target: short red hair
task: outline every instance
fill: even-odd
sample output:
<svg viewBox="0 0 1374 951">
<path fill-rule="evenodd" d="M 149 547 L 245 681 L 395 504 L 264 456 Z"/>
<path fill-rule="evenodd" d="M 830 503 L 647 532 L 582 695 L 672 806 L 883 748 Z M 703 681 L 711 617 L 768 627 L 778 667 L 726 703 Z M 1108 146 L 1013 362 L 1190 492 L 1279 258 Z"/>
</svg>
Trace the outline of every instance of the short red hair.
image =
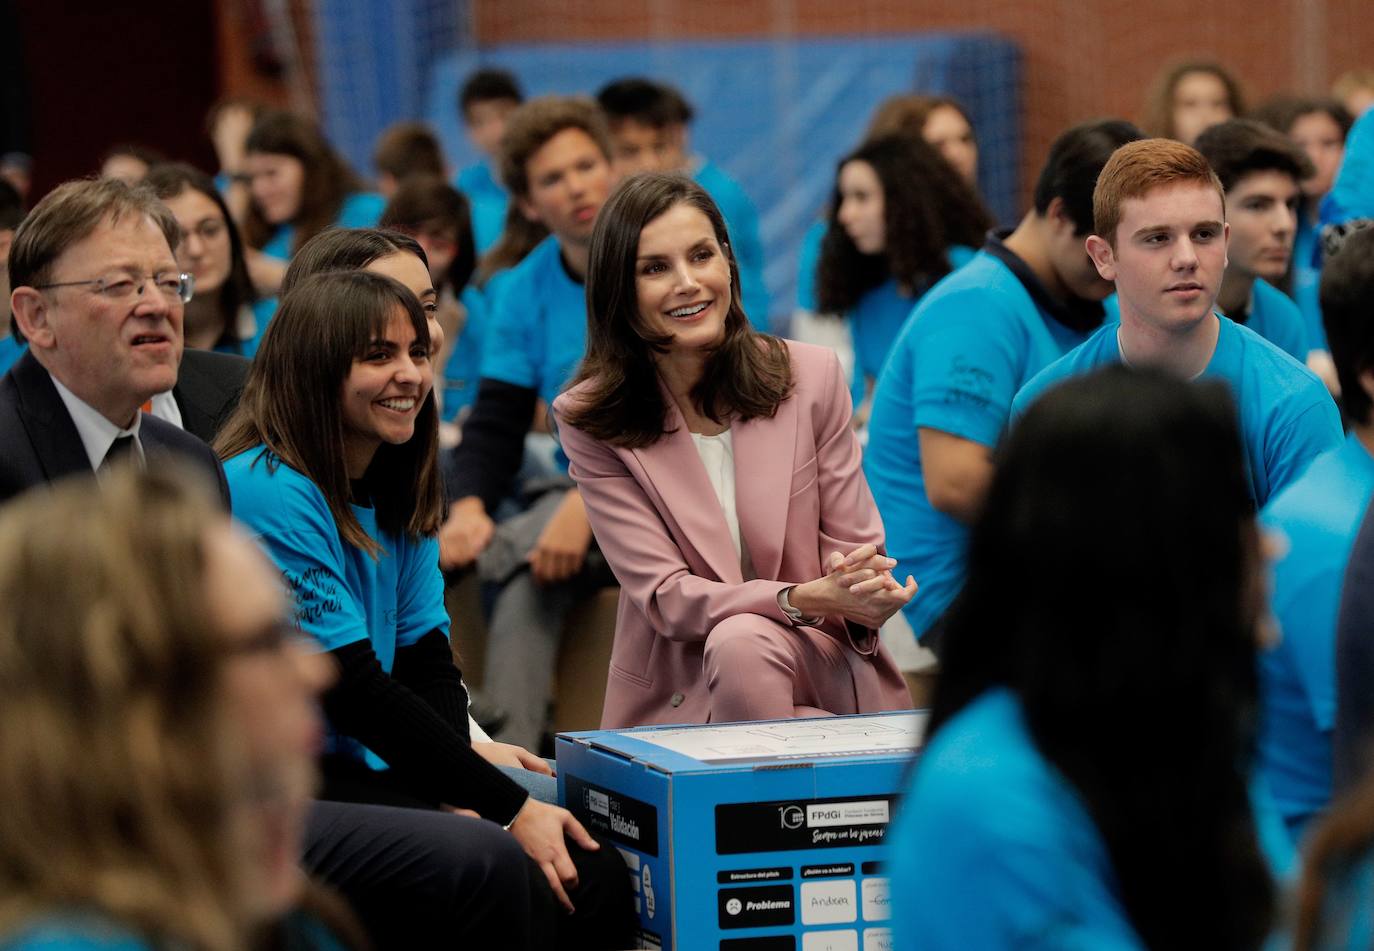
<svg viewBox="0 0 1374 951">
<path fill-rule="evenodd" d="M 1215 188 L 1224 205 L 1224 190 L 1218 177 L 1201 153 L 1193 147 L 1172 139 L 1153 138 L 1130 142 L 1116 149 L 1100 173 L 1093 194 L 1094 232 L 1115 248 L 1115 232 L 1120 222 L 1122 206 L 1125 200 L 1140 197 L 1157 188 L 1180 183 L 1198 184 Z"/>
</svg>

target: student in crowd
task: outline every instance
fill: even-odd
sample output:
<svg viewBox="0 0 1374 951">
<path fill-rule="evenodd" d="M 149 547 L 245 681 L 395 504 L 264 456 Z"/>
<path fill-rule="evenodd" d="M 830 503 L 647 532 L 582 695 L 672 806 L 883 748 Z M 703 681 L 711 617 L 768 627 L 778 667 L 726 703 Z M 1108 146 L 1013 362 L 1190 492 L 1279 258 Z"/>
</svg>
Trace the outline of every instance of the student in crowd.
<svg viewBox="0 0 1374 951">
<path fill-rule="evenodd" d="M 1337 796 L 1352 789 L 1366 773 L 1374 773 L 1374 693 L 1368 688 L 1374 675 L 1374 506 L 1365 513 L 1350 554 L 1342 588 L 1336 631 L 1336 712 L 1332 739 L 1334 792 Z M 1347 234 L 1332 255 L 1332 266 L 1345 255 L 1345 244 L 1357 241 L 1365 260 L 1354 257 L 1342 261 L 1341 272 L 1368 273 L 1372 229 L 1366 228 Z M 1354 367 L 1360 395 L 1365 392 L 1373 365 L 1367 363 Z M 1342 302 L 1339 306 L 1363 307 L 1368 314 L 1368 299 Z M 1326 279 L 1324 274 L 1323 308 L 1326 304 Z M 1333 321 L 1327 329 L 1334 332 L 1337 326 Z M 1350 331 L 1354 333 L 1359 324 L 1351 324 Z M 1332 294 L 1339 285 L 1332 284 Z"/>
<path fill-rule="evenodd" d="M 545 727 L 552 680 L 565 615 L 578 600 L 614 581 L 600 557 L 588 558 L 593 549 L 592 533 L 577 489 L 561 473 L 527 492 L 531 508 L 503 524 L 493 546 L 493 512 L 513 492 L 515 477 L 525 459 L 525 442 L 539 399 L 550 405 L 572 376 L 584 353 L 587 323 L 584 281 L 593 226 L 611 185 L 610 148 L 603 118 L 592 101 L 550 97 L 528 102 L 511 116 L 503 146 L 503 176 L 520 213 L 552 232 L 521 263 L 489 287 L 490 312 L 477 397 L 463 428 L 463 439 L 447 462 L 449 516 L 441 535 L 441 560 L 445 567 L 467 565 L 489 550 L 479 567 L 485 579 L 503 584 L 492 611 L 483 694 L 510 714 L 500 737 L 522 747 L 537 748 Z"/>
<path fill-rule="evenodd" d="M 4 373 L 23 354 L 24 342 L 17 332 L 17 325 L 10 316 L 8 304 L 11 289 L 8 265 L 8 257 L 15 231 L 25 215 L 20 193 L 8 182 L 0 180 L 0 374 Z"/>
<path fill-rule="evenodd" d="M 850 394 L 857 417 L 866 415 L 867 401 L 893 343 L 918 299 L 933 283 L 972 259 L 993 221 L 973 190 L 932 146 L 908 134 L 897 133 L 869 140 L 839 162 L 829 220 L 818 266 L 819 307 L 822 313 L 844 315 L 849 321 L 855 356 Z"/>
<path fill-rule="evenodd" d="M 474 870 L 489 862 L 486 840 L 498 825 L 508 830 L 528 854 L 544 902 L 536 901 L 530 920 L 500 925 L 561 933 L 560 939 L 578 947 L 624 947 L 628 942 L 628 878 L 616 850 L 599 845 L 566 810 L 535 800 L 493 764 L 508 761 L 547 771 L 544 761 L 514 747 L 469 742 L 466 689 L 452 659 L 435 534 L 443 512 L 428 321 L 414 293 L 388 276 L 366 272 L 328 272 L 294 283 L 265 336 L 239 408 L 216 442 L 232 485 L 235 516 L 257 534 L 295 596 L 298 624 L 335 660 L 340 679 L 323 697 L 331 731 L 324 764 L 325 799 L 401 807 L 467 847 L 450 861 Z M 426 935 L 427 947 L 441 940 L 463 943 L 456 935 Z M 463 809 L 489 820 L 496 826 L 452 814 Z M 557 914 L 554 897 L 575 916 Z"/>
<path fill-rule="evenodd" d="M 1318 297 L 1322 258 L 1320 243 L 1320 205 L 1332 187 L 1345 153 L 1345 142 L 1353 121 L 1349 113 L 1335 99 L 1280 99 L 1258 110 L 1254 116 L 1284 133 L 1305 152 L 1315 173 L 1303 181 L 1291 275 L 1287 290 L 1302 311 L 1311 354 L 1309 363 L 1331 386 L 1334 368 L 1330 366 Z"/>
<path fill-rule="evenodd" d="M 234 221 L 240 225 L 244 222 L 251 199 L 249 185 L 251 180 L 245 169 L 246 147 L 247 139 L 263 110 L 258 103 L 243 98 L 228 98 L 217 101 L 206 114 L 205 128 L 216 155 L 218 167 L 214 180 Z"/>
<path fill-rule="evenodd" d="M 1374 106 L 1374 69 L 1357 69 L 1348 71 L 1338 78 L 1332 89 L 1332 96 L 1338 100 L 1353 118 L 1358 118 Z"/>
<path fill-rule="evenodd" d="M 1114 149 L 1140 135 L 1130 123 L 1112 120 L 1078 125 L 1056 139 L 1036 186 L 1033 208 L 1012 233 L 990 237 L 973 261 L 941 280 L 924 296 L 896 340 L 875 389 L 864 468 L 887 529 L 888 553 L 898 561 L 897 575 L 919 577 L 923 589 L 903 611 L 918 638 L 927 634 L 953 599 L 962 582 L 966 529 L 978 510 L 993 472 L 992 449 L 1004 428 L 1015 393 L 1031 376 L 1085 339 L 1105 318 L 1101 302 L 1111 291 L 1084 251 L 1083 240 L 1092 227 L 1092 185 Z"/>
<path fill-rule="evenodd" d="M 249 176 L 252 201 L 243 228 L 250 248 L 249 266 L 256 288 L 264 295 L 276 294 L 289 259 L 306 241 L 327 227 L 374 227 L 385 204 L 382 196 L 365 191 L 363 184 L 325 138 L 315 122 L 288 112 L 266 112 L 258 119 L 245 144 L 244 172 Z"/>
<path fill-rule="evenodd" d="M 1094 230 L 1085 243 L 1102 279 L 1116 283 L 1121 323 L 1105 326 L 1080 346 L 1038 373 L 1017 396 L 1014 411 L 1017 415 L 1041 393 L 1058 382 L 1108 363 L 1155 366 L 1185 379 L 1213 377 L 1229 384 L 1237 402 L 1251 500 L 1257 510 L 1299 477 L 1317 455 L 1339 446 L 1343 435 L 1338 411 L 1326 388 L 1309 370 L 1254 331 L 1214 312 L 1227 260 L 1228 229 L 1221 183 L 1200 152 L 1172 139 L 1151 139 L 1125 145 L 1114 154 L 1099 178 L 1093 196 Z"/>
<path fill-rule="evenodd" d="M 501 69 L 483 69 L 475 72 L 466 79 L 459 93 L 459 112 L 469 141 L 479 153 L 479 161 L 459 171 L 454 180 L 454 186 L 467 197 L 472 209 L 472 223 L 477 252 L 483 254 L 496 243 L 503 230 L 509 202 L 508 193 L 498 178 L 501 148 L 508 117 L 525 99 L 513 74 Z"/>
<path fill-rule="evenodd" d="M 695 112 L 679 91 L 669 85 L 640 78 L 624 78 L 604 86 L 597 96 L 611 129 L 617 177 L 640 171 L 676 172 L 690 176 L 710 194 L 726 218 L 734 255 L 739 264 L 744 293 L 742 307 L 755 327 L 766 332 L 769 326 L 769 301 L 764 277 L 763 254 L 756 208 L 740 186 L 713 162 L 690 151 L 689 128 Z"/>
<path fill-rule="evenodd" d="M 1143 126 L 1148 133 L 1155 136 L 1173 138 L 1191 145 L 1204 130 L 1215 124 L 1243 115 L 1246 111 L 1239 82 L 1223 67 L 1214 61 L 1199 60 L 1179 62 L 1161 72 L 1151 90 Z"/>
<path fill-rule="evenodd" d="M 970 540 L 966 586 L 951 612 L 926 742 L 888 838 L 895 948 L 994 950 L 1034 947 L 1112 949 L 1261 948 L 1275 916 L 1275 890 L 1264 856 L 1292 862 L 1291 849 L 1249 801 L 1248 763 L 1257 695 L 1255 657 L 1265 608 L 1260 543 L 1245 482 L 1234 409 L 1221 385 L 1189 386 L 1158 373 L 1115 367 L 1072 382 L 1032 405 L 1000 450 L 999 464 Z"/>
<path fill-rule="evenodd" d="M 588 278 L 588 351 L 572 387 L 554 405 L 562 441 L 596 537 L 622 586 L 602 726 L 751 720 L 902 709 L 911 697 L 876 631 L 916 590 L 915 580 L 895 581 L 882 549 L 882 524 L 862 476 L 859 443 L 850 426 L 850 406 L 838 360 L 831 350 L 761 335 L 752 329 L 739 304 L 740 281 L 722 214 L 704 189 L 683 176 L 647 173 L 624 182 L 603 210 L 592 241 Z"/>
<path fill-rule="evenodd" d="M 1322 284 L 1323 315 L 1330 329 L 1331 354 L 1342 384 L 1344 407 L 1352 428 L 1342 446 L 1317 458 L 1302 476 L 1273 498 L 1263 511 L 1263 524 L 1284 538 L 1282 553 L 1273 568 L 1272 606 L 1282 634 L 1279 644 L 1260 658 L 1263 714 L 1259 753 L 1274 798 L 1296 841 L 1331 798 L 1332 731 L 1336 712 L 1336 619 L 1347 563 L 1361 517 L 1374 495 L 1374 324 L 1368 305 L 1374 297 L 1374 229 L 1354 233 L 1327 265 Z"/>
<path fill-rule="evenodd" d="M 99 172 L 100 177 L 117 179 L 129 185 L 137 185 L 143 180 L 152 166 L 166 161 L 166 157 L 156 150 L 137 144 L 120 144 L 111 148 L 102 160 Z"/>
<path fill-rule="evenodd" d="M 443 177 L 445 173 L 444 160 L 438 138 L 427 124 L 420 122 L 400 122 L 388 127 L 380 136 L 374 150 L 374 162 L 378 175 L 377 184 L 379 192 L 388 200 L 392 199 L 401 183 L 407 178 L 419 175 Z"/>
<path fill-rule="evenodd" d="M 944 96 L 913 94 L 901 94 L 884 99 L 871 118 L 863 141 L 899 134 L 914 135 L 933 147 L 976 192 L 977 186 L 978 145 L 970 117 L 956 100 Z M 816 221 L 804 234 L 798 254 L 798 307 L 804 311 L 818 313 L 817 277 L 822 244 L 833 208 L 824 220 Z"/>
<path fill-rule="evenodd" d="M 0 946 L 8 951 L 182 948 L 209 951 L 287 946 L 315 951 L 342 951 L 354 925 L 334 934 L 322 918 L 300 907 L 307 886 L 299 865 L 306 817 L 316 779 L 315 755 L 321 727 L 315 700 L 329 678 L 328 666 L 293 643 L 277 576 L 249 540 L 206 500 L 167 474 L 136 475 L 128 468 L 112 474 L 98 493 L 82 481 L 11 504 L 0 515 L 0 594 L 7 608 L 0 623 L 0 755 L 4 810 L 0 812 Z"/>
<path fill-rule="evenodd" d="M 1275 285 L 1284 282 L 1292 260 L 1302 183 L 1314 171 L 1304 152 L 1281 133 L 1253 119 L 1232 119 L 1210 127 L 1198 137 L 1196 146 L 1216 174 L 1225 190 L 1225 217 L 1229 232 L 1223 278 L 1216 296 L 1216 309 L 1238 324 L 1244 324 L 1300 362 L 1305 362 L 1310 348 L 1303 318 L 1296 304 Z"/>
<path fill-rule="evenodd" d="M 1333 755 L 1332 768 L 1333 791 L 1336 796 L 1348 791 L 1366 774 L 1374 771 L 1374 697 L 1368 687 L 1374 674 L 1374 505 L 1365 512 L 1351 552 L 1342 590 L 1336 630 L 1336 711 L 1332 742 Z"/>
<path fill-rule="evenodd" d="M 176 217 L 182 237 L 177 261 L 194 279 L 194 295 L 185 307 L 184 334 L 186 347 L 252 356 L 275 307 L 275 299 L 259 299 L 249 277 L 244 245 L 223 198 L 210 177 L 189 165 L 178 163 L 153 166 L 144 181 Z"/>
<path fill-rule="evenodd" d="M 117 179 L 90 179 L 63 183 L 47 195 L 18 226 L 10 252 L 11 312 L 29 347 L 0 381 L 0 501 L 68 474 L 90 473 L 125 454 L 144 464 L 180 457 L 219 487 L 227 508 L 228 493 L 222 470 L 207 446 L 174 423 L 142 410 L 144 403 L 169 400 L 181 419 L 174 393 L 182 361 L 183 308 L 190 294 L 190 278 L 179 269 L 173 250 L 180 236 L 175 218 L 148 190 L 131 188 Z"/>
<path fill-rule="evenodd" d="M 442 372 L 441 409 L 444 422 L 454 422 L 476 397 L 486 313 L 484 297 L 471 283 L 476 261 L 467 199 L 442 179 L 434 176 L 420 176 L 403 181 L 383 212 L 380 226 L 412 235 L 424 251 L 432 284 L 438 293 L 436 316 L 444 330 L 445 345 L 437 351 L 436 368 Z"/>
<path fill-rule="evenodd" d="M 905 94 L 891 97 L 884 101 L 874 113 L 867 134 L 869 139 L 891 134 L 903 133 L 916 135 L 937 150 L 971 187 L 977 188 L 978 145 L 971 119 L 962 105 L 951 97 L 939 95 Z"/>
</svg>

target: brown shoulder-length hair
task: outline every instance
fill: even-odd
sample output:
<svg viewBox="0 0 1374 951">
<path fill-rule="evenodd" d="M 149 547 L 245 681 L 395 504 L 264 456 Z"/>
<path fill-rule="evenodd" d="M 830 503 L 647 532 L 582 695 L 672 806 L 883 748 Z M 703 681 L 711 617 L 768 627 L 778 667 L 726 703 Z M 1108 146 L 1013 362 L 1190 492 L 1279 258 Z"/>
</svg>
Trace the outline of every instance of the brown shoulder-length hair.
<svg viewBox="0 0 1374 951">
<path fill-rule="evenodd" d="M 1156 77 L 1149 90 L 1142 125 L 1149 136 L 1175 138 L 1173 116 L 1175 91 L 1179 83 L 1185 76 L 1195 73 L 1209 74 L 1217 78 L 1224 86 L 1232 116 L 1242 116 L 1245 112 L 1245 98 L 1238 80 L 1218 62 L 1205 59 L 1185 59 L 1166 66 Z"/>
<path fill-rule="evenodd" d="M 289 112 L 271 111 L 263 114 L 254 125 L 245 143 L 245 152 L 282 155 L 300 160 L 304 170 L 300 205 L 293 223 L 295 230 L 292 251 L 298 250 L 301 245 L 334 221 L 348 195 L 363 189 L 363 183 L 328 141 L 316 123 L 309 119 Z M 269 241 L 277 227 L 262 216 L 255 203 L 250 203 L 244 222 L 244 232 L 250 246 L 260 249 Z"/>
<path fill-rule="evenodd" d="M 272 467 L 283 462 L 311 480 L 323 494 L 343 540 L 377 558 L 382 548 L 365 532 L 350 508 L 351 493 L 344 452 L 345 427 L 340 394 L 351 369 L 399 312 L 410 322 L 418 342 L 429 348 L 428 322 L 415 296 L 400 283 L 369 271 L 328 272 L 307 278 L 287 293 L 262 339 L 237 408 L 215 440 L 213 449 L 225 460 L 263 444 L 270 455 L 261 462 Z M 420 409 L 412 438 L 401 445 L 381 444 L 366 472 L 380 530 L 394 535 L 423 536 L 435 534 L 442 519 L 442 486 L 437 466 L 438 416 L 432 391 Z"/>
<path fill-rule="evenodd" d="M 666 434 L 667 407 L 657 376 L 655 355 L 667 353 L 673 336 L 656 333 L 646 325 L 638 310 L 636 266 L 640 235 L 645 226 L 679 204 L 687 204 L 706 215 L 730 267 L 732 299 L 725 321 L 723 339 L 708 360 L 701 379 L 689 394 L 703 414 L 719 423 L 729 416 L 744 420 L 775 415 L 778 405 L 790 394 L 793 383 L 787 350 L 778 338 L 754 332 L 742 308 L 739 271 L 722 214 L 705 190 L 690 179 L 679 175 L 647 173 L 629 177 L 613 194 L 599 213 L 591 241 L 586 288 L 588 323 L 586 355 L 571 386 L 586 383 L 588 388 L 567 415 L 569 424 L 609 444 L 633 449 L 650 445 Z"/>
</svg>

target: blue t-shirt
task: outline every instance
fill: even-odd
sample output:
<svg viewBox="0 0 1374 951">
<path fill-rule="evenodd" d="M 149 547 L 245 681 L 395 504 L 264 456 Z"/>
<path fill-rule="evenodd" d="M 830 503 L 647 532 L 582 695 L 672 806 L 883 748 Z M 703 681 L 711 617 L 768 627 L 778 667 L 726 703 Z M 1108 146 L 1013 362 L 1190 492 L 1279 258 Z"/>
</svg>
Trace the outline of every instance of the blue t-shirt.
<svg viewBox="0 0 1374 951">
<path fill-rule="evenodd" d="M 251 307 L 254 327 L 252 335 L 236 342 L 216 344 L 212 349 L 217 352 L 243 356 L 249 358 L 254 357 L 259 347 L 267 325 L 275 314 L 279 299 L 275 296 L 258 299 Z"/>
<path fill-rule="evenodd" d="M 1307 218 L 1306 214 L 1301 213 L 1294 241 L 1291 296 L 1298 307 L 1303 319 L 1305 336 L 1310 350 L 1328 350 L 1328 344 L 1322 318 L 1319 289 L 1323 261 L 1320 243 L 1320 224 Z"/>
<path fill-rule="evenodd" d="M 1296 480 L 1318 455 L 1340 444 L 1343 436 L 1338 410 L 1324 385 L 1306 367 L 1250 329 L 1219 315 L 1220 327 L 1215 352 L 1200 378 L 1223 380 L 1230 386 L 1239 414 L 1250 496 L 1257 509 L 1263 507 L 1279 490 Z M 1041 372 L 1017 394 L 1013 414 L 1020 417 L 1038 395 L 1058 382 L 1121 361 L 1117 324 L 1104 326 L 1082 345 Z"/>
<path fill-rule="evenodd" d="M 360 192 L 346 196 L 338 214 L 330 227 L 351 228 L 368 228 L 376 226 L 386 206 L 386 199 L 379 194 Z M 287 262 L 292 257 L 295 232 L 294 225 L 285 224 L 278 227 L 261 250 L 266 256 Z"/>
<path fill-rule="evenodd" d="M 453 421 L 460 411 L 472 404 L 476 395 L 481 368 L 483 336 L 488 315 L 486 302 L 482 292 L 473 286 L 467 286 L 459 296 L 465 312 L 464 323 L 443 372 L 442 417 L 444 421 Z"/>
<path fill-rule="evenodd" d="M 376 559 L 342 539 L 323 494 L 307 477 L 272 457 L 261 445 L 227 460 L 224 467 L 231 494 L 233 515 L 255 534 L 281 572 L 294 597 L 296 622 L 327 651 L 367 639 L 384 670 L 390 673 L 397 648 L 413 644 L 433 629 L 448 633 L 449 621 L 444 602 L 444 582 L 439 568 L 437 538 L 398 537 L 378 531 L 375 509 L 353 505 L 352 510 L 367 535 L 383 549 Z M 331 749 L 363 758 L 365 748 L 349 738 L 331 737 Z"/>
<path fill-rule="evenodd" d="M 902 293 L 893 278 L 865 293 L 848 315 L 854 352 L 854 362 L 851 380 L 852 406 L 860 407 L 867 393 L 867 381 L 876 383 L 894 342 L 922 295 L 908 296 Z M 962 244 L 948 248 L 946 256 L 952 272 L 972 260 L 977 251 Z"/>
<path fill-rule="evenodd" d="M 584 354 L 587 324 L 584 286 L 570 276 L 562 261 L 558 240 L 552 235 L 544 239 L 521 262 L 504 275 L 488 284 L 489 321 L 481 361 L 481 376 L 535 390 L 550 405 L 574 373 Z"/>
<path fill-rule="evenodd" d="M 468 198 L 475 246 L 479 255 L 489 249 L 499 238 L 503 231 L 509 200 L 508 193 L 492 174 L 490 166 L 485 162 L 480 162 L 460 170 L 455 177 L 453 186 Z"/>
<path fill-rule="evenodd" d="M 1297 305 L 1286 295 L 1265 281 L 1257 279 L 1253 285 L 1250 312 L 1244 325 L 1280 348 L 1301 363 L 1305 363 L 1309 347 L 1302 314 Z"/>
<path fill-rule="evenodd" d="M 963 583 L 968 527 L 932 506 L 926 494 L 917 430 L 930 427 L 992 448 L 1005 426 L 1015 392 L 1036 373 L 1085 339 L 1085 334 L 1065 326 L 1040 305 L 1008 265 L 985 249 L 959 270 L 943 278 L 921 300 L 894 343 L 874 392 L 864 468 L 884 523 L 888 555 L 898 561 L 894 576 L 914 575 L 921 589 L 903 611 L 918 637 L 945 611 Z"/>
<path fill-rule="evenodd" d="M 1037 948 L 1090 951 L 1140 951 L 1144 946 L 1121 904 L 1115 872 L 1105 844 L 1075 790 L 1038 752 L 1026 726 L 1020 704 L 1009 690 L 998 688 L 985 692 L 952 718 L 921 754 L 895 822 L 887 837 L 895 948 L 957 951 Z"/>
<path fill-rule="evenodd" d="M 153 945 L 125 928 L 92 914 L 77 913 L 63 916 L 49 916 L 31 922 L 9 937 L 0 937 L 0 951 L 152 951 Z"/>
<path fill-rule="evenodd" d="M 824 237 L 828 229 L 828 222 L 823 218 L 812 222 L 804 234 L 798 253 L 797 308 L 815 313 L 818 307 L 817 275 L 820 255 Z"/>
<path fill-rule="evenodd" d="M 709 160 L 702 160 L 692 177 L 715 201 L 725 220 L 739 270 L 743 309 L 754 327 L 765 332 L 770 328 L 769 297 L 764 274 L 764 260 L 757 210 L 740 185 Z"/>
<path fill-rule="evenodd" d="M 27 348 L 26 342 L 21 342 L 11 334 L 0 339 L 0 375 L 4 374 L 23 354 Z"/>
<path fill-rule="evenodd" d="M 987 690 L 953 717 L 921 753 L 887 842 L 892 895 L 911 898 L 892 901 L 894 948 L 955 951 L 1038 948 L 1059 951 L 1140 951 L 1144 946 L 1121 903 L 1116 875 L 1108 850 L 1076 789 L 1037 749 L 1015 694 L 1001 687 Z M 1257 842 L 1272 875 L 1283 881 L 1295 871 L 1296 856 L 1267 800 L 1262 777 L 1248 785 Z"/>
<path fill-rule="evenodd" d="M 1336 707 L 1335 628 L 1345 570 L 1363 515 L 1374 492 L 1374 459 L 1353 433 L 1341 447 L 1317 458 L 1302 476 L 1275 496 L 1261 514 L 1264 525 L 1287 539 L 1286 551 L 1273 567 L 1272 608 L 1281 630 L 1280 643 L 1262 654 L 1260 664 L 1263 713 L 1258 753 L 1276 803 L 1296 840 L 1309 819 L 1324 809 L 1332 795 L 1332 734 Z"/>
</svg>

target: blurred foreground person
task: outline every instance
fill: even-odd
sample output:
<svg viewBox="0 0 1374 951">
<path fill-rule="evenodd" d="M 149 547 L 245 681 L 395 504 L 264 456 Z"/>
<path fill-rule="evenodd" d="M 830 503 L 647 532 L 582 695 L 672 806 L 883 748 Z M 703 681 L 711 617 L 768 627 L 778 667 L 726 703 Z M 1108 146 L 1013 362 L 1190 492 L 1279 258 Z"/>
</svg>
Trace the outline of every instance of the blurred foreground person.
<svg viewBox="0 0 1374 951">
<path fill-rule="evenodd" d="M 1114 368 L 1066 383 L 1032 406 L 1003 446 L 984 509 L 972 532 L 966 583 L 953 608 L 928 735 L 890 841 L 893 896 L 921 896 L 893 903 L 896 947 L 932 949 L 1067 948 L 1260 948 L 1274 911 L 1274 887 L 1261 845 L 1279 869 L 1292 858 L 1276 815 L 1253 810 L 1247 790 L 1257 697 L 1256 653 L 1264 607 L 1260 544 L 1246 486 L 1234 408 L 1221 384 L 1176 382 L 1156 372 Z"/>
<path fill-rule="evenodd" d="M 167 475 L 137 475 L 130 466 L 107 477 L 99 493 L 82 481 L 12 504 L 0 520 L 0 717 L 0 948 L 21 949 L 169 948 L 222 951 L 251 947 L 336 948 L 340 945 L 318 915 L 296 911 L 307 885 L 299 863 L 323 726 L 314 699 L 330 676 L 322 660 L 299 649 L 290 633 L 283 590 L 269 563 L 211 502 Z"/>
</svg>

